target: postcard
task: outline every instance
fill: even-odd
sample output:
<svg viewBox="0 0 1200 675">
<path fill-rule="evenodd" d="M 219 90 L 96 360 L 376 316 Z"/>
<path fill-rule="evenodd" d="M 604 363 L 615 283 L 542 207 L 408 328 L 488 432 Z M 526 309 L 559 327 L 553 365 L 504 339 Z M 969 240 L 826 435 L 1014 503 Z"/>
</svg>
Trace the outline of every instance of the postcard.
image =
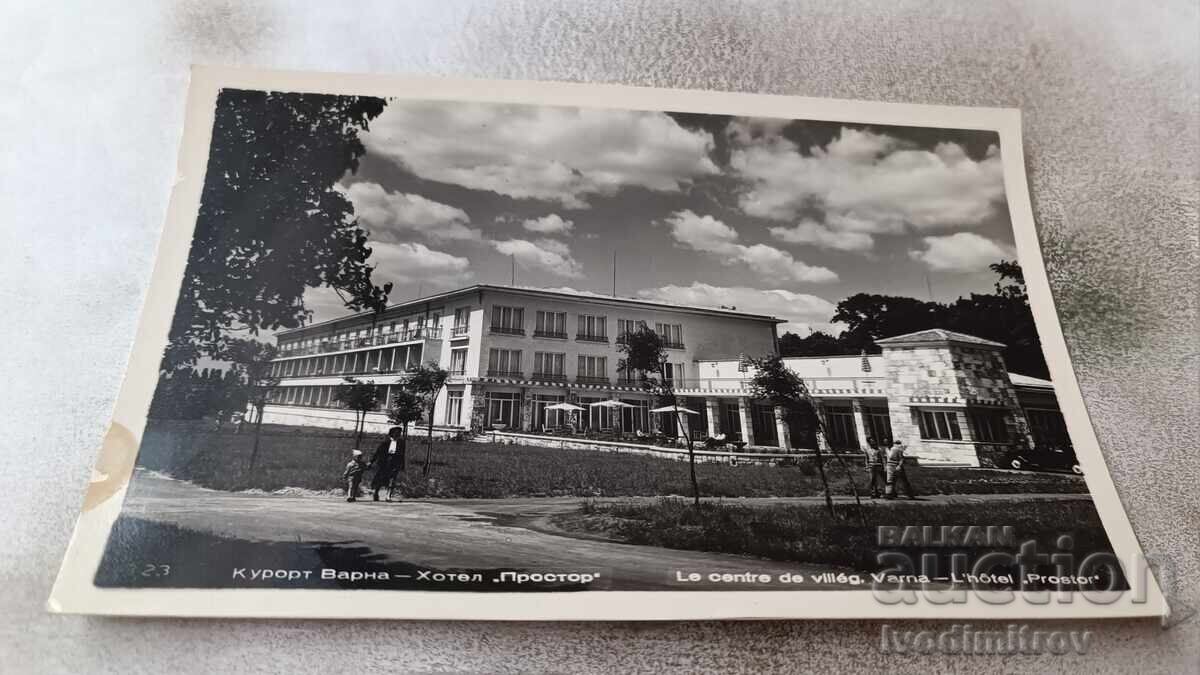
<svg viewBox="0 0 1200 675">
<path fill-rule="evenodd" d="M 574 84 L 429 79 L 195 68 L 174 192 L 129 369 L 49 606 L 55 612 L 132 615 L 553 620 L 768 618 L 1039 618 L 1164 616 L 1168 609 L 1115 492 L 1075 378 L 1044 270 L 1025 177 L 1019 111 Z"/>
</svg>

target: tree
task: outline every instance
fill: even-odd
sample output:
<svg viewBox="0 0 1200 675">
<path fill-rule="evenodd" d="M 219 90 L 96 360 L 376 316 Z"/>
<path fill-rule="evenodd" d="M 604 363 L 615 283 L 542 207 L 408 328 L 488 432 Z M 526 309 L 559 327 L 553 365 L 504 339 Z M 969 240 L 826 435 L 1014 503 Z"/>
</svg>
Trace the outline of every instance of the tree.
<svg viewBox="0 0 1200 675">
<path fill-rule="evenodd" d="M 423 413 L 424 403 L 417 395 L 403 388 L 394 393 L 388 407 L 387 414 L 389 422 L 402 429 L 402 442 L 406 445 L 409 424 L 418 421 Z M 406 471 L 406 466 L 402 466 L 400 471 Z M 405 453 L 405 463 L 407 458 Z"/>
<path fill-rule="evenodd" d="M 366 232 L 357 225 L 349 199 L 334 186 L 348 172 L 355 172 L 365 148 L 357 136 L 386 107 L 383 98 L 225 89 L 218 94 L 208 165 L 189 255 L 161 367 L 164 374 L 192 364 L 204 355 L 221 361 L 231 333 L 243 331 L 256 336 L 260 330 L 298 327 L 311 316 L 302 298 L 309 287 L 327 286 L 336 290 L 350 310 L 376 309 L 385 305 L 390 284 L 379 287 L 372 283 Z"/>
<path fill-rule="evenodd" d="M 816 436 L 815 461 L 819 476 L 823 486 L 826 505 L 830 515 L 834 516 L 834 508 L 828 481 L 824 468 L 824 459 L 822 449 L 824 433 L 820 420 L 806 385 L 800 377 L 783 363 L 782 358 L 776 355 L 772 355 L 750 360 L 755 372 L 748 382 L 751 397 L 768 401 L 771 405 L 781 407 L 788 422 L 812 431 Z"/>
<path fill-rule="evenodd" d="M 254 340 L 238 338 L 230 340 L 225 349 L 225 356 L 233 365 L 232 369 L 238 376 L 244 399 L 255 410 L 254 442 L 248 465 L 248 471 L 253 471 L 260 445 L 261 427 L 264 409 L 271 391 L 279 385 L 280 378 L 272 374 L 272 363 L 279 353 L 275 345 Z"/>
<path fill-rule="evenodd" d="M 794 333 L 785 333 L 779 340 L 779 352 L 781 356 L 789 357 L 812 356 L 828 356 L 857 353 L 850 347 L 844 344 L 836 337 L 822 331 L 814 331 L 802 338 Z"/>
<path fill-rule="evenodd" d="M 448 371 L 438 366 L 436 362 L 431 361 L 428 365 L 418 365 L 411 373 L 406 381 L 406 387 L 423 402 L 427 412 L 427 451 L 422 472 L 422 476 L 428 476 L 432 460 L 433 440 L 432 436 L 437 398 L 449 375 Z"/>
<path fill-rule="evenodd" d="M 338 386 L 334 394 L 334 400 L 342 404 L 348 409 L 352 410 L 356 413 L 355 424 L 355 430 L 356 436 L 355 449 L 360 448 L 366 414 L 379 406 L 379 396 L 373 381 L 360 381 L 352 377 L 346 377 L 343 384 Z"/>
<path fill-rule="evenodd" d="M 668 358 L 662 336 L 641 324 L 636 330 L 624 334 L 619 348 L 623 356 L 619 361 L 618 368 L 627 373 L 639 373 L 642 384 L 656 395 L 660 405 L 670 406 L 676 409 L 674 415 L 676 423 L 680 429 L 684 428 L 682 413 L 678 409 L 678 399 L 675 393 L 673 378 L 668 378 L 666 373 Z M 696 473 L 694 443 L 690 433 L 684 433 L 685 441 L 688 449 L 690 482 L 692 486 L 694 505 L 700 507 L 700 490 Z"/>
</svg>

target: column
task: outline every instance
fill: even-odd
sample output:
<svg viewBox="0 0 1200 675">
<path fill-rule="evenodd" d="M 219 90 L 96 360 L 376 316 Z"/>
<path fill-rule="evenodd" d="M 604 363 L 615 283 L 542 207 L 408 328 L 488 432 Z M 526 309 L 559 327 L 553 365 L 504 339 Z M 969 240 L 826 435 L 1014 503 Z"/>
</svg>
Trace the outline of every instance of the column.
<svg viewBox="0 0 1200 675">
<path fill-rule="evenodd" d="M 742 441 L 748 445 L 754 445 L 753 430 L 750 418 L 750 413 L 748 400 L 741 396 L 738 400 L 738 410 Z"/>
<path fill-rule="evenodd" d="M 527 388 L 522 388 L 520 392 L 520 430 L 526 432 L 534 431 L 532 416 L 532 397 Z"/>
<path fill-rule="evenodd" d="M 716 437 L 720 430 L 719 418 L 720 414 L 720 407 L 719 400 L 711 397 L 705 399 L 707 417 L 708 433 L 709 437 Z"/>
<path fill-rule="evenodd" d="M 784 410 L 781 406 L 774 406 L 773 410 L 778 442 L 778 446 L 782 449 L 786 450 L 791 448 L 790 431 L 786 421 Z"/>
<path fill-rule="evenodd" d="M 851 399 L 852 415 L 859 448 L 864 451 L 871 448 L 867 442 L 867 434 L 862 403 L 860 399 Z M 882 443 L 884 439 L 876 439 L 877 443 Z"/>
</svg>

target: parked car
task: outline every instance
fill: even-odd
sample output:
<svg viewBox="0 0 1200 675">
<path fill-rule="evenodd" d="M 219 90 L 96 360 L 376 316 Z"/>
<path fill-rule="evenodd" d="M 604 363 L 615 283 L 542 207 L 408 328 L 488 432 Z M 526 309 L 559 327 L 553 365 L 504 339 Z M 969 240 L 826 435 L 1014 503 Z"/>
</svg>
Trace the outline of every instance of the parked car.
<svg viewBox="0 0 1200 675">
<path fill-rule="evenodd" d="M 1070 471 L 1075 474 L 1083 473 L 1075 453 L 1072 448 L 1054 446 L 1050 447 L 1041 446 L 1030 449 L 1018 449 L 1011 452 L 1005 457 L 1004 466 L 1014 469 L 1033 469 Z"/>
</svg>

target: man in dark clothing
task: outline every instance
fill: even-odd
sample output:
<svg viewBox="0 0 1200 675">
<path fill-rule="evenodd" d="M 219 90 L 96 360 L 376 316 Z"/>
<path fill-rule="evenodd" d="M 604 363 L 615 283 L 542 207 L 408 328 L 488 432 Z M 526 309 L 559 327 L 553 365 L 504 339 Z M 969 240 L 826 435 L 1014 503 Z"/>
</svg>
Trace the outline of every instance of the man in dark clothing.
<svg viewBox="0 0 1200 675">
<path fill-rule="evenodd" d="M 883 493 L 886 485 L 885 468 L 886 458 L 883 450 L 873 436 L 867 438 L 867 447 L 864 451 L 865 465 L 869 479 L 870 496 L 874 499 L 880 497 Z"/>
<path fill-rule="evenodd" d="M 373 501 L 379 501 L 379 491 L 385 487 L 389 488 L 388 501 L 392 496 L 392 485 L 398 473 L 405 469 L 405 441 L 402 427 L 394 427 L 389 430 L 387 437 L 380 442 L 372 457 L 371 464 L 375 471 L 372 479 Z"/>
</svg>

